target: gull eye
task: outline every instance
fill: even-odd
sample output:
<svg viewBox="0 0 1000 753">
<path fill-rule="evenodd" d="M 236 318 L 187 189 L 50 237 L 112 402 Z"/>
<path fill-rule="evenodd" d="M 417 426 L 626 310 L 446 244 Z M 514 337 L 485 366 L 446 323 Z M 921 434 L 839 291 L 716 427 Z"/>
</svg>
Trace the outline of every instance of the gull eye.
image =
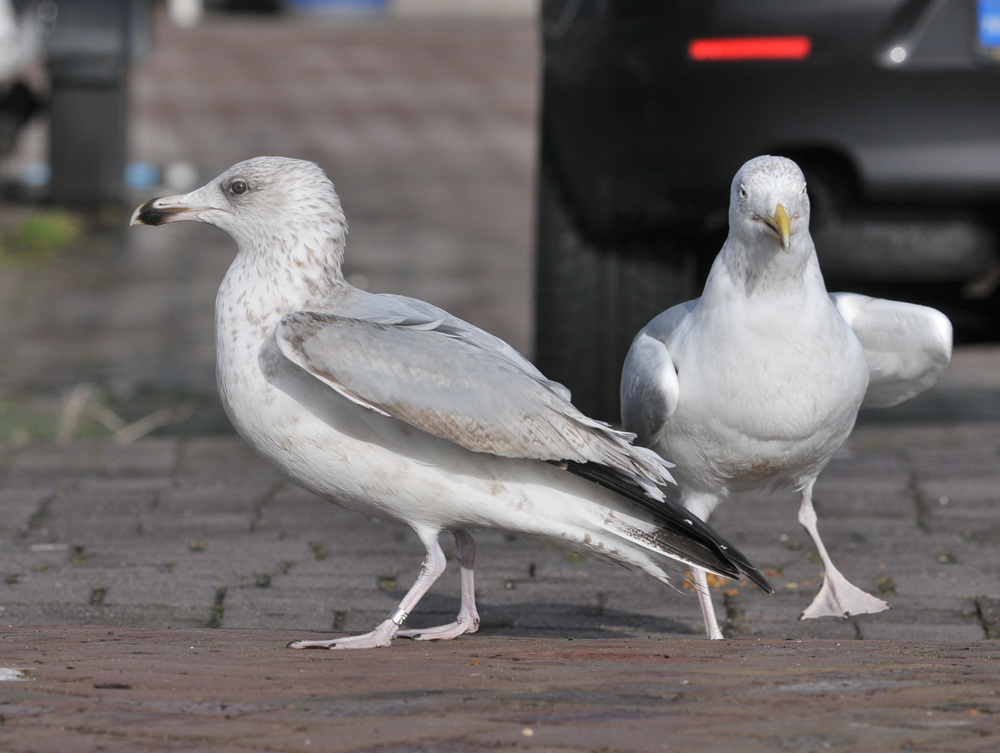
<svg viewBox="0 0 1000 753">
<path fill-rule="evenodd" d="M 806 196 L 807 194 L 807 185 L 803 185 L 802 194 L 802 196 Z"/>
<path fill-rule="evenodd" d="M 247 192 L 249 187 L 245 181 L 240 179 L 232 181 L 228 188 L 229 192 L 235 195 L 241 195 Z"/>
<path fill-rule="evenodd" d="M 741 184 L 739 190 L 739 195 L 741 199 L 745 199 L 749 196 L 747 190 L 745 186 Z"/>
</svg>

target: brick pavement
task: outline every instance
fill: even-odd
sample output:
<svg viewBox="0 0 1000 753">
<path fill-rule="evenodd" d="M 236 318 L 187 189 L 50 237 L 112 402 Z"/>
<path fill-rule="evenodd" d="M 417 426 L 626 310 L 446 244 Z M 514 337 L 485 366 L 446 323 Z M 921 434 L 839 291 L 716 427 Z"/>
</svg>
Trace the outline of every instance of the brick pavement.
<svg viewBox="0 0 1000 753">
<path fill-rule="evenodd" d="M 287 651 L 285 640 L 367 628 L 383 618 L 416 576 L 422 549 L 407 529 L 343 511 L 284 482 L 233 437 L 146 439 L 124 447 L 102 440 L 3 448 L 0 479 L 0 671 L 30 669 L 35 679 L 0 683 L 0 744 L 6 750 L 288 750 L 473 751 L 501 748 L 563 751 L 624 750 L 832 750 L 993 751 L 999 743 L 1000 511 L 998 507 L 1000 424 L 861 426 L 819 480 L 817 502 L 827 546 L 854 583 L 888 595 L 890 611 L 846 621 L 794 619 L 815 593 L 820 575 L 808 538 L 796 522 L 793 494 L 746 495 L 721 507 L 713 521 L 769 573 L 779 592 L 770 598 L 742 584 L 724 583 L 714 594 L 732 640 L 716 646 L 703 639 L 694 594 L 673 591 L 643 575 L 493 532 L 479 532 L 477 592 L 483 623 L 479 633 L 448 644 L 399 643 L 388 649 L 357 654 Z M 413 613 L 413 626 L 450 620 L 458 606 L 458 577 L 452 568 Z"/>
<path fill-rule="evenodd" d="M 780 751 L 995 751 L 1000 741 L 997 671 L 1000 643 L 739 640 L 718 644 L 693 640 L 474 638 L 449 644 L 404 644 L 384 652 L 290 652 L 272 631 L 50 628 L 0 631 L 0 648 L 14 667 L 27 669 L 34 679 L 0 684 L 0 742 L 10 753 L 67 753 L 71 751 L 349 751 L 470 753 L 480 751 L 693 751 L 718 753 Z"/>
<path fill-rule="evenodd" d="M 145 439 L 124 448 L 106 440 L 3 448 L 0 480 L 0 669 L 30 670 L 36 679 L 0 683 L 0 742 L 6 750 L 300 750 L 471 751 L 501 748 L 552 750 L 834 750 L 993 751 L 998 746 L 1000 601 L 999 424 L 860 426 L 816 487 L 821 526 L 831 553 L 857 585 L 887 594 L 891 610 L 847 621 L 794 619 L 816 592 L 820 573 L 807 537 L 796 522 L 793 494 L 747 495 L 721 507 L 713 521 L 769 573 L 779 592 L 770 598 L 740 584 L 726 583 L 714 593 L 731 640 L 717 647 L 700 638 L 700 616 L 692 592 L 673 592 L 648 577 L 495 532 L 479 532 L 477 591 L 483 623 L 480 633 L 449 644 L 406 643 L 363 655 L 288 651 L 284 641 L 336 630 L 361 631 L 382 619 L 417 574 L 422 549 L 407 529 L 347 513 L 285 483 L 233 437 Z M 413 613 L 413 626 L 450 620 L 459 605 L 453 567 Z"/>
<path fill-rule="evenodd" d="M 0 493 L 4 514 L 0 527 L 0 625 L 73 624 L 284 629 L 293 638 L 296 631 L 365 630 L 384 617 L 417 575 L 423 549 L 409 529 L 345 512 L 285 482 L 234 438 L 148 439 L 123 448 L 109 442 L 79 442 L 66 447 L 35 445 L 6 451 Z M 719 585 L 716 606 L 728 613 L 727 634 L 740 637 L 921 640 L 1000 638 L 1000 505 L 1000 425 L 861 429 L 821 476 L 816 493 L 824 540 L 850 579 L 863 588 L 887 594 L 892 610 L 847 621 L 795 619 L 819 588 L 820 570 L 808 538 L 797 522 L 795 494 L 744 495 L 722 506 L 712 521 L 769 574 L 779 593 L 769 597 L 742 583 Z M 676 593 L 645 576 L 489 530 L 478 534 L 477 581 L 484 631 L 493 635 L 678 637 L 700 635 L 699 607 L 690 592 Z M 457 572 L 448 572 L 410 619 L 417 626 L 449 620 L 457 610 Z"/>
</svg>

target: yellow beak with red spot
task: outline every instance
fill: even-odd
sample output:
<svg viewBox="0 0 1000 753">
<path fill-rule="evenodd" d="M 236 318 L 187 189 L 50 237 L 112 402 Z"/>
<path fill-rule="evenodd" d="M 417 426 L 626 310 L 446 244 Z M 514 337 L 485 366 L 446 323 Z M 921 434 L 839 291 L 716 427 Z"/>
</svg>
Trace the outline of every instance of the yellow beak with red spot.
<svg viewBox="0 0 1000 753">
<path fill-rule="evenodd" d="M 778 242 L 783 251 L 789 252 L 790 248 L 791 220 L 783 206 L 779 202 L 773 216 L 765 216 L 761 218 L 767 228 L 768 231 Z"/>
</svg>

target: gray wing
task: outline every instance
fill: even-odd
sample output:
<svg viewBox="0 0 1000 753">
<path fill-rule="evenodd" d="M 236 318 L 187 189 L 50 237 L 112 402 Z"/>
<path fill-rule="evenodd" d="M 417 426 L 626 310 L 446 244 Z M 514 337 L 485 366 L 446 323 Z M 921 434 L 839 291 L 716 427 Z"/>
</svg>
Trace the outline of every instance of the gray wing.
<svg viewBox="0 0 1000 753">
<path fill-rule="evenodd" d="M 673 332 L 687 316 L 698 299 L 671 308 L 653 319 L 634 339 L 625 361 L 620 388 L 621 413 L 624 429 L 636 434 L 636 443 L 642 446 L 652 446 L 678 405 L 680 394 L 679 382 L 676 367 L 667 345 Z"/>
<path fill-rule="evenodd" d="M 372 294 L 357 291 L 357 295 L 346 305 L 340 305 L 337 309 L 341 315 L 383 324 L 394 324 L 412 328 L 433 330 L 454 337 L 488 352 L 494 353 L 511 362 L 524 372 L 531 375 L 562 396 L 567 402 L 571 400 L 571 393 L 564 385 L 548 379 L 529 361 L 503 340 L 458 318 L 431 304 L 420 300 L 392 294 Z"/>
<path fill-rule="evenodd" d="M 857 294 L 837 293 L 830 296 L 838 310 L 861 342 L 869 364 L 869 386 L 861 408 L 890 407 L 906 401 L 934 385 L 949 363 L 952 351 L 952 327 L 948 317 L 935 309 L 918 305 L 873 298 Z"/>
<path fill-rule="evenodd" d="M 541 379 L 504 356 L 452 335 L 447 327 L 433 329 L 427 324 L 388 324 L 324 313 L 296 312 L 283 317 L 276 330 L 276 340 L 283 355 L 345 397 L 362 406 L 454 442 L 470 450 L 503 456 L 558 461 L 597 462 L 662 485 L 670 480 L 665 463 L 653 453 L 630 445 L 632 436 L 586 417 Z"/>
</svg>

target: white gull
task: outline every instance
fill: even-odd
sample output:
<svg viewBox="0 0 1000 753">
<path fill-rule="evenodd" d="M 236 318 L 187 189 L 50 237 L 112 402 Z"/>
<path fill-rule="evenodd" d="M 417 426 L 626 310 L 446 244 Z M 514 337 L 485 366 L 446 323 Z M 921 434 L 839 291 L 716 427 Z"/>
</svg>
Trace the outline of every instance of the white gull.
<svg viewBox="0 0 1000 753">
<path fill-rule="evenodd" d="M 223 404 L 235 428 L 250 445 L 298 484 L 344 508 L 411 526 L 427 549 L 418 579 L 389 617 L 368 634 L 317 641 L 294 641 L 293 648 L 363 648 L 388 645 L 395 636 L 447 640 L 478 629 L 473 580 L 474 544 L 466 529 L 499 528 L 636 568 L 668 583 L 667 566 L 675 560 L 735 578 L 741 571 L 770 592 L 769 586 L 742 554 L 690 513 L 664 497 L 658 486 L 670 483 L 669 465 L 652 451 L 630 445 L 632 436 L 584 416 L 570 403 L 567 389 L 548 380 L 506 343 L 428 303 L 393 295 L 373 295 L 350 286 L 340 272 L 348 226 L 332 183 L 314 163 L 278 157 L 260 157 L 237 164 L 205 186 L 187 194 L 150 200 L 136 210 L 132 223 L 154 225 L 191 219 L 217 226 L 234 237 L 239 251 L 220 288 L 216 303 L 217 378 Z M 400 631 L 403 621 L 446 567 L 437 535 L 446 529 L 454 533 L 461 576 L 461 606 L 456 622 L 435 628 Z"/>
<path fill-rule="evenodd" d="M 800 617 L 845 616 L 883 611 L 889 605 L 851 585 L 832 562 L 818 532 L 812 498 L 815 479 L 852 430 L 860 407 L 892 407 L 934 385 L 950 360 L 953 332 L 948 318 L 932 308 L 844 293 L 827 294 L 809 231 L 809 203 L 804 176 L 796 164 L 786 158 L 762 156 L 745 163 L 731 184 L 730 233 L 710 272 L 702 297 L 664 311 L 637 334 L 625 362 L 621 385 L 623 427 L 637 435 L 636 443 L 652 448 L 673 461 L 683 504 L 703 520 L 731 493 L 790 483 L 803 494 L 798 519 L 813 539 L 826 571 L 821 591 Z M 708 637 L 721 639 L 704 571 L 694 571 Z"/>
</svg>

